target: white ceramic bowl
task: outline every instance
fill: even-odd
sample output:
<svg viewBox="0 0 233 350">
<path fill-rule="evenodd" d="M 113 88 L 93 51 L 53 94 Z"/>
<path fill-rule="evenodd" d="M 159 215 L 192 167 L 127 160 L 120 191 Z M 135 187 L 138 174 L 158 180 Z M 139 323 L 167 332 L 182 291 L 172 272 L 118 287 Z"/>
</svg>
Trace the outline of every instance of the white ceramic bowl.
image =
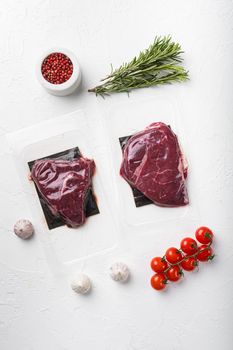
<svg viewBox="0 0 233 350">
<path fill-rule="evenodd" d="M 70 50 L 62 48 L 55 47 L 45 52 L 44 53 L 40 58 L 37 65 L 36 70 L 37 77 L 40 83 L 47 91 L 48 92 L 54 95 L 61 96 L 65 96 L 73 93 L 81 83 L 81 71 L 80 66 L 76 57 Z M 66 55 L 71 61 L 73 65 L 73 72 L 70 78 L 65 82 L 61 84 L 53 84 L 49 82 L 43 77 L 41 69 L 42 64 L 45 58 L 52 54 L 53 53 L 62 53 Z"/>
</svg>

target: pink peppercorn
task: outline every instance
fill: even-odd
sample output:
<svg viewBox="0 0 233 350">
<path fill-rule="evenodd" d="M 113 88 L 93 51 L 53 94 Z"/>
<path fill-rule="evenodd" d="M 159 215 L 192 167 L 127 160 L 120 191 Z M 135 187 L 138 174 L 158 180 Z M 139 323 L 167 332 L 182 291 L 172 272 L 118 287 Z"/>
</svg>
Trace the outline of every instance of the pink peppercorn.
<svg viewBox="0 0 233 350">
<path fill-rule="evenodd" d="M 73 72 L 73 66 L 72 62 L 69 57 L 62 53 L 56 52 L 52 53 L 45 58 L 42 63 L 41 67 L 41 71 L 44 78 L 49 82 L 53 84 L 61 84 L 69 80 Z"/>
</svg>

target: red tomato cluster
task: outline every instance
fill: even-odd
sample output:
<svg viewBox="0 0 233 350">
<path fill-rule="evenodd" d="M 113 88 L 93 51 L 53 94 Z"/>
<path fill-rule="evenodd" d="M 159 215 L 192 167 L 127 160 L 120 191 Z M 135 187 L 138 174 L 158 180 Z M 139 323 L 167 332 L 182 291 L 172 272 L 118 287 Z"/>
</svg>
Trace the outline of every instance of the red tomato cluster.
<svg viewBox="0 0 233 350">
<path fill-rule="evenodd" d="M 180 244 L 180 249 L 173 247 L 168 248 L 164 256 L 162 257 L 154 257 L 151 262 L 151 268 L 155 273 L 151 279 L 151 286 L 156 290 L 163 290 L 168 282 L 169 281 L 175 282 L 179 280 L 183 275 L 183 270 L 188 271 L 193 271 L 198 265 L 199 261 L 203 262 L 205 261 L 212 260 L 214 256 L 211 246 L 213 239 L 213 232 L 207 227 L 202 226 L 196 230 L 195 237 L 196 235 L 196 240 L 189 237 L 183 238 Z M 198 246 L 197 241 L 203 245 Z"/>
</svg>

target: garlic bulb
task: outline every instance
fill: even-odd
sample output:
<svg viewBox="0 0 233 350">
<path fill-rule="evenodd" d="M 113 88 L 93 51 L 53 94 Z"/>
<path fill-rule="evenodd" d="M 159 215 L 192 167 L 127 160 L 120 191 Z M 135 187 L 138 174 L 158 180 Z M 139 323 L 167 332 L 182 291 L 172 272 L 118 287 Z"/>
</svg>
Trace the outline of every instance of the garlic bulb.
<svg viewBox="0 0 233 350">
<path fill-rule="evenodd" d="M 81 294 L 85 294 L 90 291 L 91 287 L 91 282 L 90 278 L 86 275 L 85 274 L 81 274 L 76 277 L 76 278 L 72 280 L 71 285 L 71 287 L 76 293 Z"/>
<path fill-rule="evenodd" d="M 128 280 L 130 273 L 129 269 L 127 265 L 121 262 L 116 262 L 118 263 L 114 263 L 110 268 L 110 275 L 111 277 L 114 281 L 125 282 Z"/>
<path fill-rule="evenodd" d="M 32 224 L 29 220 L 23 219 L 21 219 L 17 221 L 14 226 L 14 233 L 19 237 L 23 239 L 27 239 L 31 237 L 32 236 L 34 232 L 34 228 Z"/>
</svg>

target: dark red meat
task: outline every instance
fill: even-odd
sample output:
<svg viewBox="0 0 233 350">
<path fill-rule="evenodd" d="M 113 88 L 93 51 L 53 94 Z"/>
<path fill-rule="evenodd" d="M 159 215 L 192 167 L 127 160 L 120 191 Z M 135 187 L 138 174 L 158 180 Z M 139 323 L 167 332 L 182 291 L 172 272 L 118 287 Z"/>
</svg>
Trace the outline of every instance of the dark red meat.
<svg viewBox="0 0 233 350">
<path fill-rule="evenodd" d="M 187 168 L 184 163 L 184 159 L 176 136 L 173 132 L 170 127 L 165 124 L 160 122 L 156 122 L 147 127 L 146 129 L 130 137 L 123 150 L 123 160 L 121 165 L 120 174 L 132 187 L 136 188 L 157 205 L 169 207 L 183 206 L 189 203 L 185 180 L 187 176 Z"/>
<path fill-rule="evenodd" d="M 91 186 L 91 179 L 95 169 L 95 165 L 94 161 L 81 157 L 72 161 L 68 160 L 51 159 L 35 161 L 31 172 L 31 176 L 36 185 L 38 190 L 48 205 L 52 213 L 57 216 L 60 216 L 65 223 L 70 227 L 77 227 L 83 224 L 86 218 L 85 215 L 85 208 L 89 191 Z"/>
</svg>

